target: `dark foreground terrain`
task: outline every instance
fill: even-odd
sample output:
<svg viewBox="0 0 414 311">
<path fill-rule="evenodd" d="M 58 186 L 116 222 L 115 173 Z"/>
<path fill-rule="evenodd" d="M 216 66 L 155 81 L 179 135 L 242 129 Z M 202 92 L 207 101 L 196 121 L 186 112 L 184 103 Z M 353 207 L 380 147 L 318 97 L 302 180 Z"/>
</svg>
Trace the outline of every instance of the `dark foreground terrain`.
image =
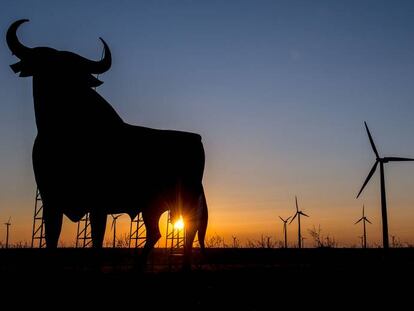
<svg viewBox="0 0 414 311">
<path fill-rule="evenodd" d="M 30 302 L 36 307 L 50 305 L 59 309 L 81 305 L 85 307 L 104 302 L 106 307 L 111 306 L 158 310 L 165 308 L 176 310 L 183 309 L 236 310 L 276 310 L 287 304 L 293 306 L 304 305 L 311 307 L 333 306 L 331 301 L 335 302 L 334 310 L 364 304 L 368 306 L 390 304 L 397 309 L 397 305 L 406 305 L 408 309 L 413 309 L 414 293 L 414 249 L 391 249 L 387 251 L 380 249 L 248 249 L 208 249 L 205 257 L 195 250 L 192 272 L 181 272 L 179 256 L 171 257 L 168 251 L 156 248 L 143 272 L 135 265 L 140 257 L 140 250 L 120 249 L 71 249 L 67 248 L 50 251 L 42 249 L 0 249 L 1 297 L 25 297 L 22 301 L 14 299 L 13 304 L 18 309 L 18 304 Z M 58 303 L 48 300 L 52 296 Z"/>
</svg>

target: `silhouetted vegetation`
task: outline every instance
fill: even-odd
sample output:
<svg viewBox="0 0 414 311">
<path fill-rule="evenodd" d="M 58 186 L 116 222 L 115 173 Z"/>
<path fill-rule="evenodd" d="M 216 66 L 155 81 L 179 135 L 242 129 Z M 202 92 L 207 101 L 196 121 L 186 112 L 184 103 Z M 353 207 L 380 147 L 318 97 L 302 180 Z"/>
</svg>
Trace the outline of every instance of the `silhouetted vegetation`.
<svg viewBox="0 0 414 311">
<path fill-rule="evenodd" d="M 211 248 L 216 248 L 225 247 L 224 240 L 224 238 L 220 236 L 216 233 L 215 234 L 211 236 L 206 238 L 206 247 Z"/>
<path fill-rule="evenodd" d="M 320 224 L 317 229 L 314 225 L 312 229 L 308 229 L 308 232 L 312 238 L 314 242 L 314 246 L 320 248 L 326 247 L 331 248 L 336 247 L 338 246 L 336 241 L 334 237 L 330 237 L 328 234 L 326 237 L 322 235 L 322 232 Z"/>
</svg>

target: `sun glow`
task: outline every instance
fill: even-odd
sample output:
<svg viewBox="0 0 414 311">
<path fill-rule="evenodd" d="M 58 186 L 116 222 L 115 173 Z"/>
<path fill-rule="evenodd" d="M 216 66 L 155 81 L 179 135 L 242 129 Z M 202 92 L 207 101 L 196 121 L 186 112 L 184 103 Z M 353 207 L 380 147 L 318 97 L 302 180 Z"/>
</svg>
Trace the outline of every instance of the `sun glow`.
<svg viewBox="0 0 414 311">
<path fill-rule="evenodd" d="M 174 224 L 174 228 L 178 230 L 182 230 L 184 227 L 184 222 L 182 216 L 180 216 L 180 217 Z"/>
</svg>

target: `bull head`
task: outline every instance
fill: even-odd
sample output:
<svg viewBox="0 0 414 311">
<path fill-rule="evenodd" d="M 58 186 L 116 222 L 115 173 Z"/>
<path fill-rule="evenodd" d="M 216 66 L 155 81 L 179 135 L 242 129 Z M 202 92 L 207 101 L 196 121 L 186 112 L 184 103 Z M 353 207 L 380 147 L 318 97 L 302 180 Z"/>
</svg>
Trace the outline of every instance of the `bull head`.
<svg viewBox="0 0 414 311">
<path fill-rule="evenodd" d="M 20 61 L 10 66 L 15 73 L 20 73 L 20 77 L 36 76 L 45 77 L 56 78 L 56 76 L 62 77 L 68 77 L 67 81 L 72 81 L 92 87 L 100 86 L 103 83 L 91 75 L 105 73 L 111 66 L 111 53 L 108 46 L 105 41 L 101 38 L 104 48 L 104 57 L 99 61 L 90 60 L 71 52 L 61 51 L 46 47 L 41 47 L 29 48 L 22 44 L 18 39 L 16 33 L 19 26 L 29 20 L 21 19 L 13 23 L 9 28 L 7 32 L 6 39 L 8 46 L 12 53 L 20 59 Z"/>
</svg>

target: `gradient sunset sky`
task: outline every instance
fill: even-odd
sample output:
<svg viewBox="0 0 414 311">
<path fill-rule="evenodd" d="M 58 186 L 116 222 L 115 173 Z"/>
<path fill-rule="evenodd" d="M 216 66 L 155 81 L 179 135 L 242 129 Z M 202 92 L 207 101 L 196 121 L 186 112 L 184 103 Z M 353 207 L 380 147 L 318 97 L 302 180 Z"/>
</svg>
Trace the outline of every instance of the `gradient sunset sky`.
<svg viewBox="0 0 414 311">
<path fill-rule="evenodd" d="M 208 234 L 223 236 L 229 244 L 233 234 L 242 241 L 259 239 L 262 234 L 276 240 L 282 240 L 282 223 L 277 216 L 288 217 L 294 213 L 294 198 L 297 194 L 301 209 L 312 217 L 302 220 L 306 247 L 313 244 L 307 229 L 320 226 L 323 234 L 333 236 L 341 246 L 358 245 L 362 227 L 353 223 L 361 217 L 362 203 L 372 224 L 368 226 L 368 242 L 381 244 L 379 177 L 378 172 L 357 201 L 356 195 L 375 160 L 363 124 L 367 121 L 380 153 L 385 156 L 414 157 L 414 3 L 410 1 L 111 1 L 29 1 L 3 0 L 0 6 L 0 172 L 0 224 L 12 217 L 11 242 L 30 241 L 32 225 L 35 186 L 31 160 L 31 150 L 36 132 L 33 106 L 31 78 L 19 78 L 8 66 L 16 62 L 5 42 L 5 33 L 10 24 L 17 19 L 27 18 L 31 21 L 21 26 L 18 33 L 22 42 L 29 46 L 48 46 L 77 53 L 92 59 L 100 59 L 102 47 L 98 37 L 103 37 L 111 48 L 113 63 L 111 70 L 99 77 L 105 83 L 96 90 L 108 100 L 126 122 L 149 127 L 197 132 L 202 135 L 206 153 L 205 186 L 210 214 Z M 402 242 L 414 243 L 414 163 L 388 163 L 386 173 L 390 237 L 395 236 Z M 75 237 L 76 224 L 65 221 L 61 238 L 65 245 L 72 245 Z M 119 220 L 117 232 L 121 235 L 129 230 L 129 218 L 125 216 Z M 291 246 L 296 240 L 296 223 L 288 227 Z M 0 226 L 0 242 L 5 240 L 5 225 Z"/>
</svg>

